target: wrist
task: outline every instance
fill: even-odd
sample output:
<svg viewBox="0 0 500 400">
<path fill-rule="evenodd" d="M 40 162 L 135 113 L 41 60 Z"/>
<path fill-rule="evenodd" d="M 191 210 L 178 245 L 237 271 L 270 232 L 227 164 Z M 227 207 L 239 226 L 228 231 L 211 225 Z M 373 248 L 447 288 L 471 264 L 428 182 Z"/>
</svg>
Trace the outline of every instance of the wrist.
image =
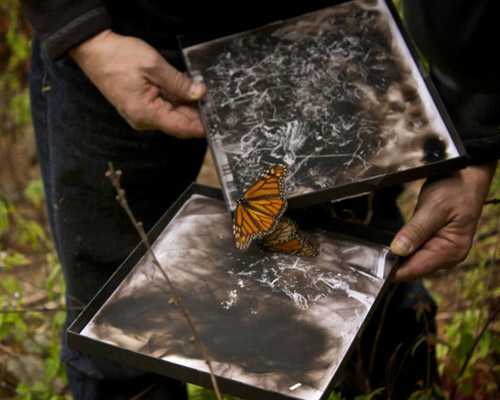
<svg viewBox="0 0 500 400">
<path fill-rule="evenodd" d="M 483 176 L 488 179 L 491 179 L 495 173 L 498 161 L 496 160 L 484 164 L 480 164 L 472 165 L 469 168 L 476 170 L 477 172 Z"/>
<path fill-rule="evenodd" d="M 110 29 L 106 29 L 84 41 L 76 46 L 69 50 L 69 55 L 78 63 L 79 63 L 86 58 L 108 38 L 113 35 L 113 31 Z"/>
<path fill-rule="evenodd" d="M 478 186 L 478 188 L 482 188 L 483 192 L 484 198 L 487 196 L 490 184 L 495 173 L 497 165 L 497 160 L 484 164 L 472 165 L 465 169 L 463 173 L 469 174 L 471 179 L 474 179 Z"/>
</svg>

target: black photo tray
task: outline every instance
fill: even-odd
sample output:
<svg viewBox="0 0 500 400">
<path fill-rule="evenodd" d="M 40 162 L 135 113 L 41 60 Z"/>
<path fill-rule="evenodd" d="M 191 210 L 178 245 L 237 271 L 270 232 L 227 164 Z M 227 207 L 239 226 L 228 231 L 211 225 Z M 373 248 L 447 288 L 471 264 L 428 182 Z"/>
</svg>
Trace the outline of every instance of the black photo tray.
<svg viewBox="0 0 500 400">
<path fill-rule="evenodd" d="M 465 167 L 467 158 L 464 149 L 423 64 L 413 46 L 390 0 L 354 0 L 251 30 L 220 38 L 179 37 L 185 63 L 191 76 L 207 85 L 208 93 L 198 102 L 210 149 L 228 208 L 234 210 L 238 199 L 263 171 L 280 162 L 290 166 L 287 184 L 290 209 L 354 196 L 387 187 Z"/>
<path fill-rule="evenodd" d="M 323 226 L 303 231 L 318 244 L 319 255 L 315 257 L 299 256 L 263 250 L 256 242 L 244 253 L 235 248 L 230 215 L 220 190 L 193 183 L 148 234 L 154 252 L 186 307 L 213 366 L 221 392 L 249 399 L 326 399 L 359 336 L 387 288 L 399 260 L 388 248 L 392 234 L 362 226 L 320 219 Z M 205 387 L 211 387 L 209 372 L 164 278 L 141 243 L 129 256 L 68 329 L 67 340 L 71 348 Z"/>
</svg>

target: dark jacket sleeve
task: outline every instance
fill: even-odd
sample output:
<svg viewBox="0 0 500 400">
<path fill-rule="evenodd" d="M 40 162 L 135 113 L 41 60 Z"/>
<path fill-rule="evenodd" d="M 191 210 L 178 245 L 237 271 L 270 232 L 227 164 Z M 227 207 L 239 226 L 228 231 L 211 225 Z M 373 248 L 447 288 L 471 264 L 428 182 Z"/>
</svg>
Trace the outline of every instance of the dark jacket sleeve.
<svg viewBox="0 0 500 400">
<path fill-rule="evenodd" d="M 429 63 L 431 76 L 471 159 L 471 163 L 481 163 L 500 158 L 500 62 L 498 56 L 500 49 L 500 26 L 498 22 L 500 2 L 485 0 L 405 0 L 403 3 L 405 20 L 409 31 L 417 46 Z"/>
<path fill-rule="evenodd" d="M 103 1 L 99 0 L 21 0 L 21 4 L 27 17 L 41 41 L 47 54 L 52 61 L 56 60 L 66 53 L 70 49 L 87 39 L 104 30 L 111 27 L 111 19 L 107 12 Z"/>
</svg>

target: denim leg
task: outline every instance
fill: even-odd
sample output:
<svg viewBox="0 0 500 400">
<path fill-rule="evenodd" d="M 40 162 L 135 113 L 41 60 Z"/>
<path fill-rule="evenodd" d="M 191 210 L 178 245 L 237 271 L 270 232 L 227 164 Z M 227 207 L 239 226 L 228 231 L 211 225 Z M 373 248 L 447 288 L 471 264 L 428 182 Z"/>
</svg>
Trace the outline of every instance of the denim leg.
<svg viewBox="0 0 500 400">
<path fill-rule="evenodd" d="M 115 199 L 115 191 L 105 174 L 109 162 L 124 172 L 121 181 L 132 211 L 148 230 L 196 177 L 202 162 L 206 147 L 205 139 L 179 140 L 159 132 L 151 131 L 134 131 L 98 91 L 68 56 L 52 64 L 46 59 L 37 37 L 33 39 L 30 78 L 32 114 L 51 230 L 65 277 L 68 307 L 86 305 L 140 240 L 125 213 Z M 66 364 L 71 388 L 75 399 L 120 398 L 130 397 L 151 385 L 152 375 L 139 370 L 86 355 L 67 348 L 63 337 L 62 361 Z M 167 387 L 173 386 L 173 393 L 178 393 L 180 383 L 162 379 Z M 69 311 L 67 325 L 77 316 L 78 311 Z M 116 384 L 117 380 L 127 379 L 127 384 Z M 154 393 L 163 384 L 156 384 Z"/>
</svg>

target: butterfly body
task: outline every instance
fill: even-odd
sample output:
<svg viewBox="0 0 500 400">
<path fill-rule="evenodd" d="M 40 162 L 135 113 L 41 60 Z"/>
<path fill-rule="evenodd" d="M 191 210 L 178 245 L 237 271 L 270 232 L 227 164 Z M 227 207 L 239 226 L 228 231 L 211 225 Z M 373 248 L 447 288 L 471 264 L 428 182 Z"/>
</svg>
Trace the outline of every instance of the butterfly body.
<svg viewBox="0 0 500 400">
<path fill-rule="evenodd" d="M 242 250 L 246 250 L 252 241 L 265 236 L 271 233 L 275 229 L 276 225 L 286 209 L 287 205 L 287 201 L 285 197 L 285 177 L 287 170 L 286 165 L 278 164 L 262 175 L 246 192 L 237 202 L 237 206 L 234 213 L 233 222 L 233 230 L 237 247 Z"/>
</svg>

